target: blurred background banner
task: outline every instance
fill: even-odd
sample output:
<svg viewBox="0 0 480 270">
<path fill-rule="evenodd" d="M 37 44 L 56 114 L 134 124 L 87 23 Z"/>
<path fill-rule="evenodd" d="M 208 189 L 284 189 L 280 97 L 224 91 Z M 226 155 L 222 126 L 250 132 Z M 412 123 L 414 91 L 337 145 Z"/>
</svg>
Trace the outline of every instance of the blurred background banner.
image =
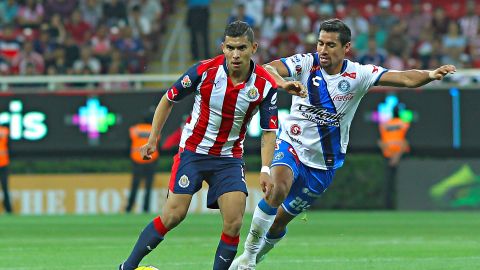
<svg viewBox="0 0 480 270">
<path fill-rule="evenodd" d="M 75 214 L 112 214 L 124 212 L 125 206 L 130 186 L 131 175 L 126 173 L 109 174 L 100 173 L 98 174 L 52 174 L 30 175 L 17 175 L 11 176 L 11 198 L 14 209 L 21 215 L 41 215 L 45 214 L 52 215 Z M 155 213 L 160 213 L 168 191 L 169 173 L 158 173 L 155 177 L 155 181 L 150 203 L 150 210 Z M 258 183 L 258 173 L 248 173 L 246 177 L 249 192 L 246 211 L 252 213 L 257 203 L 263 196 Z M 189 211 L 196 213 L 217 213 L 217 211 L 206 208 L 207 191 L 205 183 L 203 188 L 193 197 Z M 144 190 L 140 189 L 133 212 L 140 212 Z M 3 199 L 1 194 L 0 199 Z"/>
<path fill-rule="evenodd" d="M 398 209 L 403 210 L 455 210 L 480 209 L 480 159 L 459 159 L 411 158 L 401 163 L 398 176 Z"/>
<path fill-rule="evenodd" d="M 128 152 L 129 142 L 126 136 L 129 127 L 144 117 L 146 112 L 153 111 L 164 92 L 163 91 L 119 92 L 60 91 L 49 93 L 14 94 L 3 95 L 0 100 L 0 124 L 10 127 L 12 155 L 20 158 L 50 155 L 75 156 L 81 155 L 116 156 Z M 388 89 L 374 90 L 368 93 L 359 107 L 351 128 L 349 151 L 377 152 L 378 124 L 382 119 L 390 115 L 392 107 L 402 104 L 402 115 L 412 126 L 409 136 L 413 154 L 429 155 L 460 156 L 474 155 L 480 151 L 478 140 L 480 133 L 478 103 L 480 92 L 469 90 L 455 90 L 455 96 L 450 89 L 436 90 L 426 88 L 419 90 L 401 90 L 393 93 Z M 175 106 L 164 128 L 161 144 L 183 124 L 190 113 L 192 97 Z M 247 154 L 259 154 L 260 140 L 259 116 L 255 115 L 250 125 L 244 146 Z M 290 96 L 281 91 L 278 99 L 280 118 L 289 112 Z"/>
</svg>

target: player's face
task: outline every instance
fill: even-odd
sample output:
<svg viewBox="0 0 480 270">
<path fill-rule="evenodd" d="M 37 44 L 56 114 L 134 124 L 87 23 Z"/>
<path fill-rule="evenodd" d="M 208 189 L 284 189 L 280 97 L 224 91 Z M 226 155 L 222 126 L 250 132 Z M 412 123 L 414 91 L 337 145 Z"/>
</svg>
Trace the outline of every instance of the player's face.
<svg viewBox="0 0 480 270">
<path fill-rule="evenodd" d="M 227 65 L 229 70 L 234 71 L 248 71 L 250 64 L 250 60 L 253 54 L 256 52 L 258 45 L 257 43 L 252 43 L 249 41 L 247 36 L 235 37 L 226 36 L 225 40 L 222 44 L 222 49 L 227 61 Z"/>
<path fill-rule="evenodd" d="M 320 66 L 330 73 L 336 73 L 340 72 L 342 64 L 346 54 L 350 49 L 350 42 L 349 42 L 343 46 L 342 45 L 339 39 L 339 33 L 333 32 L 326 32 L 322 30 L 319 35 L 317 46 L 317 50 L 319 55 Z"/>
</svg>

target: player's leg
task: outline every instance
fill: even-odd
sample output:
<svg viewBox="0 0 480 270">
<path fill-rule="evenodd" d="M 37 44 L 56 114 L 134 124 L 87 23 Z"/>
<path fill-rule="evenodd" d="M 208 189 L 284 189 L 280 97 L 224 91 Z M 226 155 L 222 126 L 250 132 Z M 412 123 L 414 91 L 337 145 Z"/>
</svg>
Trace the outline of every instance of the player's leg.
<svg viewBox="0 0 480 270">
<path fill-rule="evenodd" d="M 299 177 L 295 178 L 295 181 L 291 187 L 288 196 L 279 208 L 275 221 L 266 235 L 264 243 L 260 249 L 257 256 L 257 263 L 263 260 L 265 256 L 279 241 L 283 239 L 286 234 L 288 223 L 301 213 L 308 209 L 323 193 L 332 182 L 335 170 L 323 170 L 311 168 L 300 164 L 299 169 Z"/>
<path fill-rule="evenodd" d="M 177 226 L 185 217 L 189 208 L 193 194 L 197 192 L 201 187 L 203 175 L 196 169 L 196 154 L 189 152 L 185 152 L 180 156 L 178 153 L 174 158 L 174 162 L 169 187 L 170 191 L 163 209 L 162 215 L 155 218 L 152 222 L 147 225 L 140 235 L 129 257 L 121 266 L 121 270 L 132 270 L 136 268 L 142 259 L 154 249 L 164 238 L 168 231 Z"/>
<path fill-rule="evenodd" d="M 256 258 L 261 246 L 262 246 L 267 232 L 274 221 L 277 213 L 277 209 L 288 195 L 291 186 L 298 172 L 299 161 L 293 148 L 287 143 L 277 139 L 277 146 L 274 155 L 271 172 L 272 178 L 274 182 L 274 186 L 271 195 L 268 199 L 262 199 L 258 204 L 254 212 L 249 232 L 244 245 L 244 251 L 242 255 L 238 257 L 232 265 L 231 269 L 255 268 Z"/>
<path fill-rule="evenodd" d="M 286 234 L 287 230 L 287 226 L 289 222 L 293 220 L 296 216 L 290 214 L 283 209 L 283 207 L 279 207 L 277 213 L 275 220 L 265 237 L 265 240 L 258 253 L 256 259 L 257 264 L 263 260 L 268 252 L 270 252 L 279 241 L 283 239 Z"/>
<path fill-rule="evenodd" d="M 228 269 L 236 254 L 239 241 L 239 235 L 245 210 L 246 201 L 246 197 L 248 193 L 244 177 L 243 163 L 242 160 L 234 158 L 219 158 L 214 160 L 210 160 L 208 165 L 212 175 L 206 180 L 209 185 L 209 189 L 207 197 L 207 206 L 210 208 L 219 208 L 221 212 L 223 220 L 223 226 L 221 235 L 214 259 L 213 270 L 224 270 Z"/>
<path fill-rule="evenodd" d="M 166 234 L 180 223 L 185 218 L 193 195 L 187 194 L 176 194 L 170 193 L 164 206 L 162 215 L 157 217 L 144 228 L 139 237 L 129 257 L 123 264 L 122 270 L 132 270 L 139 266 L 140 261 L 162 242 Z"/>
<path fill-rule="evenodd" d="M 242 224 L 242 222 L 245 210 L 246 200 L 246 193 L 239 191 L 225 193 L 219 197 L 218 202 L 223 220 L 223 226 L 221 238 L 218 245 L 215 257 L 213 269 L 216 270 L 223 270 L 228 269 L 236 255 L 239 241 L 239 236 Z"/>
</svg>

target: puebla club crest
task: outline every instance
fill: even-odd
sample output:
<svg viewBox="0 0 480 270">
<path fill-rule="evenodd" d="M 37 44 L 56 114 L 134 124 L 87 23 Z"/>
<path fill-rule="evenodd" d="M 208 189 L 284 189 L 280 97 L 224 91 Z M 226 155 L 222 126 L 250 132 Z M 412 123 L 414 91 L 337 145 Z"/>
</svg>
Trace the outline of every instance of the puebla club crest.
<svg viewBox="0 0 480 270">
<path fill-rule="evenodd" d="M 349 91 L 350 89 L 350 83 L 346 80 L 341 80 L 338 84 L 338 88 L 341 92 L 345 93 Z"/>
</svg>

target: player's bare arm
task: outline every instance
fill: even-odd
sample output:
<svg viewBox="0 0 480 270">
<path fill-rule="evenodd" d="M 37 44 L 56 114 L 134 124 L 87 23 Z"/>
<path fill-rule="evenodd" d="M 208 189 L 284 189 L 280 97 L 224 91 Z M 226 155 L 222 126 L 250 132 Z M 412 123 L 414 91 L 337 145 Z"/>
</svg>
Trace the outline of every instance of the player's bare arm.
<svg viewBox="0 0 480 270">
<path fill-rule="evenodd" d="M 385 86 L 404 87 L 414 88 L 422 86 L 426 84 L 435 80 L 441 80 L 447 75 L 456 71 L 455 66 L 451 65 L 444 65 L 434 70 L 418 70 L 396 71 L 389 71 L 382 75 L 377 85 Z"/>
<path fill-rule="evenodd" d="M 307 92 L 305 86 L 301 82 L 297 81 L 287 81 L 283 78 L 289 76 L 289 72 L 283 63 L 279 60 L 276 60 L 262 66 L 272 75 L 275 80 L 279 88 L 285 89 L 289 94 L 296 95 L 302 97 L 307 97 Z"/>
<path fill-rule="evenodd" d="M 145 160 L 150 160 L 152 154 L 156 151 L 157 145 L 157 140 L 166 121 L 170 113 L 173 106 L 173 103 L 167 99 L 166 93 L 161 99 L 155 110 L 154 117 L 152 123 L 152 130 L 149 137 L 148 143 L 142 146 L 140 150 L 141 154 Z"/>
<path fill-rule="evenodd" d="M 270 169 L 266 170 L 271 164 L 275 147 L 276 137 L 276 131 L 263 131 L 261 139 L 261 152 L 262 166 L 262 170 L 260 174 L 260 183 L 262 190 L 265 194 L 265 197 L 269 197 L 271 190 L 273 186 L 273 182 L 270 175 L 269 170 Z"/>
</svg>

